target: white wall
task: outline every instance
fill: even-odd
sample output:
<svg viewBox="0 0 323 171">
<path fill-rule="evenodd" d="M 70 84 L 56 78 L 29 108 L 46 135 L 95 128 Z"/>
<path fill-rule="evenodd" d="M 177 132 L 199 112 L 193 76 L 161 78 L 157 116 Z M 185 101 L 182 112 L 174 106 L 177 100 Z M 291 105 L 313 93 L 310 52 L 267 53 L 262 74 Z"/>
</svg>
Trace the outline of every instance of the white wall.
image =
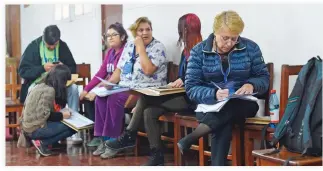
<svg viewBox="0 0 323 171">
<path fill-rule="evenodd" d="M 123 14 L 123 20 L 124 26 L 128 28 L 139 16 L 146 16 L 152 21 L 153 29 L 153 36 L 161 41 L 165 44 L 170 60 L 178 63 L 180 55 L 180 49 L 175 46 L 178 38 L 177 29 L 178 18 L 187 13 L 194 13 L 198 15 L 201 21 L 202 27 L 202 35 L 204 40 L 212 31 L 213 20 L 216 14 L 224 10 L 236 10 L 245 22 L 245 28 L 242 36 L 246 37 L 255 41 L 260 47 L 264 56 L 265 62 L 273 62 L 275 70 L 274 76 L 274 88 L 277 89 L 279 96 L 280 82 L 280 73 L 282 64 L 288 64 L 292 65 L 301 64 L 305 64 L 310 57 L 318 55 L 323 56 L 323 21 L 321 17 L 323 14 L 323 5 L 308 5 L 304 4 L 298 5 L 289 5 L 275 4 L 268 5 L 264 4 L 258 5 L 251 5 L 245 4 L 241 5 L 235 4 L 226 5 L 214 4 L 208 5 L 124 5 Z M 295 83 L 292 80 L 290 88 Z"/>
<path fill-rule="evenodd" d="M 101 10 L 100 5 L 93 5 L 93 15 L 89 16 L 83 16 L 71 22 L 65 21 L 55 21 L 54 16 L 54 5 L 50 4 L 46 5 L 31 5 L 27 8 L 21 7 L 21 49 L 23 53 L 28 44 L 33 40 L 42 35 L 44 28 L 49 25 L 53 24 L 57 24 L 57 25 L 61 31 L 61 39 L 66 42 L 70 49 L 72 53 L 77 64 L 83 63 L 83 62 L 91 64 L 91 75 L 94 76 L 100 66 L 102 62 L 101 31 Z"/>
</svg>

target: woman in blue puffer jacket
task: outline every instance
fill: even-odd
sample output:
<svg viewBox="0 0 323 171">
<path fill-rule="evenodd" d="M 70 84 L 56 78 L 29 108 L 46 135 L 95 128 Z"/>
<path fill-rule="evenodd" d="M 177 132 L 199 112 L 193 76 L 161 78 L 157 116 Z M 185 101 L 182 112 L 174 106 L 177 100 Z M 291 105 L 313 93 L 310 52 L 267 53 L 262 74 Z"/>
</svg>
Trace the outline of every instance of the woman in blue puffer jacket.
<svg viewBox="0 0 323 171">
<path fill-rule="evenodd" d="M 213 28 L 214 32 L 205 40 L 197 45 L 191 50 L 185 80 L 185 87 L 187 95 L 190 99 L 198 104 L 214 104 L 219 100 L 223 100 L 233 93 L 240 94 L 250 94 L 255 92 L 259 95 L 267 93 L 269 85 L 269 73 L 262 56 L 259 46 L 254 42 L 246 38 L 240 36 L 244 27 L 244 23 L 239 15 L 233 11 L 224 11 L 215 17 Z M 198 127 L 193 132 L 182 139 L 177 144 L 181 152 L 184 154 L 197 139 L 212 132 L 211 155 L 212 165 L 225 165 L 226 158 L 229 150 L 233 123 L 244 123 L 246 117 L 253 117 L 257 112 L 259 107 L 256 102 L 238 99 L 232 99 L 218 112 L 211 112 L 207 113 L 197 112 L 196 115 L 200 123 Z"/>
</svg>

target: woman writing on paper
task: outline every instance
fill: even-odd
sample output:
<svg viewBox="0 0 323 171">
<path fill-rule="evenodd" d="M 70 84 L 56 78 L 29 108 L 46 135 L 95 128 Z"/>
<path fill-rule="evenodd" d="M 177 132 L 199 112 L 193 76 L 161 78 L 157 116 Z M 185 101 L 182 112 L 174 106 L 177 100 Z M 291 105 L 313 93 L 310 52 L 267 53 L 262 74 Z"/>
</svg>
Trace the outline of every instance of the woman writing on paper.
<svg viewBox="0 0 323 171">
<path fill-rule="evenodd" d="M 68 119 L 71 115 L 70 111 L 63 112 L 59 112 L 59 108 L 66 106 L 67 100 L 67 90 L 66 86 L 67 80 L 71 80 L 71 73 L 69 69 L 66 65 L 57 65 L 51 69 L 46 77 L 42 81 L 32 88 L 27 97 L 25 103 L 23 111 L 23 115 L 21 119 L 21 124 L 22 132 L 20 135 L 18 142 L 18 146 L 26 146 L 25 142 L 26 143 L 30 143 L 25 139 L 30 139 L 38 151 L 42 156 L 49 156 L 54 154 L 48 147 L 53 144 L 57 144 L 59 140 L 62 140 L 74 134 L 76 132 L 61 122 L 62 119 Z M 54 109 L 58 107 L 57 111 Z"/>
<path fill-rule="evenodd" d="M 244 23 L 238 14 L 233 11 L 224 11 L 217 15 L 214 20 L 213 28 L 214 32 L 204 41 L 195 46 L 191 51 L 186 74 L 185 88 L 189 98 L 198 104 L 214 104 L 219 100 L 223 100 L 233 93 L 240 94 L 250 94 L 254 92 L 261 94 L 267 92 L 269 85 L 269 74 L 263 59 L 259 46 L 254 42 L 246 38 L 240 36 L 244 27 Z M 182 153 L 187 151 L 191 147 L 192 143 L 202 136 L 212 132 L 211 159 L 213 165 L 225 165 L 225 163 L 229 149 L 232 131 L 232 122 L 243 124 L 246 117 L 252 117 L 256 114 L 258 107 L 257 102 L 238 99 L 232 99 L 218 112 L 211 112 L 207 113 L 197 112 L 196 116 L 200 123 L 198 127 L 190 134 L 179 141 L 177 145 Z M 218 85 L 221 89 L 217 88 L 214 84 Z"/>
<path fill-rule="evenodd" d="M 140 122 L 143 118 L 146 131 L 150 145 L 151 152 L 151 156 L 145 165 L 150 166 L 164 165 L 164 155 L 162 147 L 160 127 L 158 119 L 160 116 L 169 112 L 193 111 L 195 105 L 191 104 L 185 93 L 180 93 L 178 94 L 168 95 L 157 97 L 144 95 L 140 97 L 135 108 L 135 111 L 129 125 L 121 136 L 116 140 L 106 143 L 108 149 L 110 148 L 111 155 L 125 148 L 130 148 L 135 146 L 136 137 Z M 178 32 L 179 36 L 178 45 L 184 43 L 184 49 L 181 55 L 181 59 L 178 74 L 178 79 L 170 84 L 173 88 L 183 87 L 185 79 L 185 72 L 190 50 L 194 46 L 202 40 L 201 31 L 201 24 L 199 18 L 194 14 L 187 14 L 180 17 L 178 24 Z"/>
<path fill-rule="evenodd" d="M 99 70 L 96 74 L 84 89 L 80 96 L 80 100 L 83 100 L 87 94 L 91 99 L 95 99 L 95 107 L 91 106 L 91 102 L 86 102 L 87 108 L 94 108 L 95 112 L 95 116 L 91 116 L 93 111 L 91 111 L 89 118 L 94 121 L 95 119 L 94 138 L 86 145 L 95 147 L 99 146 L 103 141 L 109 139 L 109 135 L 104 127 L 112 127 L 112 132 L 118 132 L 120 129 L 119 125 L 115 128 L 110 124 L 104 122 L 106 117 L 111 117 L 119 120 L 119 115 L 121 119 L 122 117 L 119 111 L 123 111 L 123 107 L 128 97 L 128 93 L 119 93 L 113 96 L 101 97 L 96 96 L 94 92 L 90 92 L 95 86 L 99 87 L 102 85 L 101 81 L 97 77 L 108 80 L 117 67 L 117 64 L 123 51 L 124 47 L 127 42 L 128 36 L 123 26 L 119 23 L 116 23 L 109 26 L 106 34 L 108 43 L 111 48 L 108 51 L 102 65 Z M 111 112 L 116 116 L 109 116 Z M 111 111 L 108 111 L 107 108 L 109 107 Z"/>
<path fill-rule="evenodd" d="M 161 86 L 166 84 L 167 71 L 166 52 L 163 44 L 152 36 L 152 22 L 146 17 L 141 17 L 136 20 L 136 22 L 129 28 L 136 40 L 128 42 L 125 46 L 119 62 L 116 69 L 108 81 L 112 83 L 117 83 L 121 86 L 134 88 L 141 87 Z M 108 136 L 112 138 L 116 138 L 119 137 L 123 130 L 124 106 L 126 100 L 129 95 L 128 92 L 123 92 L 125 98 L 116 98 L 120 93 L 113 94 L 108 96 L 108 100 L 106 110 L 99 112 L 105 112 L 105 115 L 96 115 L 95 128 L 95 135 Z M 109 150 L 106 151 L 104 143 L 101 143 L 98 147 L 96 151 L 93 152 L 93 155 L 100 155 L 102 159 L 109 157 Z M 105 142 L 113 141 L 111 139 Z"/>
</svg>

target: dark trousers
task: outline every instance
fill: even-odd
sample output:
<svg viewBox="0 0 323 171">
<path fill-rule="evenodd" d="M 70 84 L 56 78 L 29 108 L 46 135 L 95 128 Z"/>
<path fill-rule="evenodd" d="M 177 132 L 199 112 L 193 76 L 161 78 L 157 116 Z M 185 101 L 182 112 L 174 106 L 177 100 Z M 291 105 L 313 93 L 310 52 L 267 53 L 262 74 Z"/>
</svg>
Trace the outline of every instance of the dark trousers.
<svg viewBox="0 0 323 171">
<path fill-rule="evenodd" d="M 85 115 L 86 117 L 94 122 L 95 122 L 95 101 L 84 100 L 82 101 L 84 104 Z"/>
<path fill-rule="evenodd" d="M 220 112 L 204 113 L 196 113 L 197 117 L 200 122 L 205 124 L 209 126 L 212 130 L 211 135 L 212 133 L 211 148 L 211 160 L 213 166 L 224 166 L 226 161 L 230 146 L 230 142 L 232 138 L 232 130 L 233 124 L 237 124 L 243 127 L 244 121 L 245 123 L 245 118 L 250 117 L 254 117 L 256 114 L 259 108 L 258 104 L 256 102 L 244 100 L 236 99 L 231 99 L 222 109 Z"/>
<path fill-rule="evenodd" d="M 82 101 L 84 104 L 84 109 L 85 115 L 84 113 L 85 117 L 86 117 L 94 122 L 95 122 L 95 101 L 84 100 Z M 89 131 L 91 137 L 94 136 L 94 130 L 92 127 Z"/>
<path fill-rule="evenodd" d="M 127 128 L 128 130 L 137 131 L 139 128 L 142 118 L 144 119 L 145 130 L 147 134 L 150 145 L 150 148 L 161 148 L 162 143 L 160 139 L 161 135 L 160 127 L 160 123 L 157 119 L 162 115 L 168 112 L 179 112 L 188 110 L 189 106 L 185 97 L 185 94 L 173 94 L 175 95 L 158 96 L 160 97 L 148 96 L 144 95 L 139 98 L 136 105 L 136 110 L 132 117 L 132 118 Z"/>
<path fill-rule="evenodd" d="M 60 122 L 47 122 L 46 126 L 42 128 L 39 128 L 33 132 L 32 133 L 30 137 L 35 140 L 41 140 L 43 144 L 43 145 L 48 146 L 46 145 L 51 145 L 58 142 L 59 141 L 71 136 L 77 132 L 64 124 Z"/>
</svg>

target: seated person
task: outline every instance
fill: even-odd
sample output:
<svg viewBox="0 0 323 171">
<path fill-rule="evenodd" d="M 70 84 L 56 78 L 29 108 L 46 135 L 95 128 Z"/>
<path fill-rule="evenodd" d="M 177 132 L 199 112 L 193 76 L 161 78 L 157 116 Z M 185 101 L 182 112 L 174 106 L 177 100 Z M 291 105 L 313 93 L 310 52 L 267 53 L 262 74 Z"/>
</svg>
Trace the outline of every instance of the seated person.
<svg viewBox="0 0 323 171">
<path fill-rule="evenodd" d="M 136 21 L 130 28 L 130 30 L 135 38 L 134 41 L 127 42 L 125 46 L 117 67 L 108 81 L 113 83 L 117 83 L 121 86 L 134 88 L 145 87 L 161 86 L 166 84 L 167 74 L 166 52 L 163 44 L 152 36 L 152 25 L 150 20 L 146 17 L 139 17 Z M 123 130 L 124 105 L 129 95 L 129 92 L 123 92 L 111 95 L 107 97 L 106 106 L 103 104 L 101 105 L 106 107 L 105 110 L 96 113 L 95 131 L 95 135 L 101 135 L 108 136 L 112 138 L 116 138 L 119 137 Z M 93 155 L 99 155 L 103 158 L 109 158 L 109 150 L 106 151 L 105 144 L 103 143 L 98 146 L 97 150 L 93 152 Z M 104 142 L 110 142 L 108 140 Z"/>
<path fill-rule="evenodd" d="M 151 152 L 151 156 L 145 165 L 152 166 L 164 165 L 164 156 L 161 139 L 160 125 L 158 119 L 160 116 L 169 112 L 175 112 L 190 111 L 194 110 L 194 105 L 189 100 L 185 93 L 181 93 L 177 94 L 167 95 L 158 97 L 143 95 L 139 98 L 129 125 L 121 136 L 117 140 L 106 142 L 107 148 L 110 148 L 111 155 L 114 155 L 123 149 L 135 147 L 135 142 L 140 124 L 142 119 L 144 119 L 145 130 L 147 134 L 150 145 Z M 178 24 L 179 39 L 178 44 L 184 43 L 184 48 L 181 59 L 179 70 L 179 78 L 169 85 L 175 88 L 183 87 L 187 62 L 191 48 L 202 40 L 201 31 L 201 24 L 199 18 L 194 14 L 186 14 L 179 19 Z"/>
<path fill-rule="evenodd" d="M 46 77 L 34 86 L 30 91 L 25 101 L 25 105 L 23 109 L 23 114 L 21 118 L 21 129 L 22 133 L 20 134 L 18 142 L 18 146 L 26 146 L 26 144 L 22 144 L 26 139 L 30 139 L 35 147 L 42 156 L 49 156 L 54 154 L 48 147 L 74 134 L 75 131 L 61 122 L 62 119 L 68 119 L 72 114 L 68 111 L 64 112 L 54 111 L 55 105 L 56 104 L 61 108 L 65 107 L 67 100 L 67 90 L 66 86 L 67 80 L 71 79 L 71 73 L 69 69 L 66 65 L 55 65 L 49 72 Z"/>
<path fill-rule="evenodd" d="M 72 74 L 76 74 L 76 64 L 73 57 L 71 52 L 68 47 L 66 43 L 60 39 L 60 32 L 59 28 L 55 25 L 51 25 L 46 27 L 42 36 L 32 41 L 27 47 L 23 54 L 19 65 L 18 72 L 19 76 L 23 79 L 21 91 L 20 100 L 23 104 L 27 95 L 29 88 L 34 86 L 36 82 L 40 80 L 42 75 L 44 76 L 47 72 L 51 70 L 55 65 L 59 64 L 63 64 L 67 66 L 70 70 Z M 67 88 L 67 103 L 70 108 L 78 112 L 79 103 L 78 102 L 79 95 L 77 85 L 73 84 Z"/>
<path fill-rule="evenodd" d="M 86 95 L 89 94 L 90 98 L 95 98 L 95 103 L 93 107 L 95 110 L 92 115 L 97 115 L 96 125 L 101 125 L 104 127 L 94 127 L 100 130 L 95 130 L 94 133 L 95 138 L 86 145 L 91 146 L 99 146 L 104 140 L 109 140 L 108 133 L 114 132 L 113 128 L 110 128 L 109 123 L 105 123 L 102 121 L 109 121 L 104 119 L 113 113 L 113 118 L 119 121 L 122 117 L 123 113 L 123 107 L 126 100 L 125 98 L 128 96 L 128 93 L 118 93 L 118 97 L 112 101 L 107 97 L 96 97 L 96 93 L 90 92 L 95 86 L 101 86 L 102 84 L 98 77 L 108 80 L 111 76 L 114 71 L 117 67 L 118 62 L 122 53 L 128 37 L 126 31 L 120 23 L 116 23 L 111 25 L 110 25 L 107 31 L 107 41 L 111 49 L 109 49 L 103 62 L 99 70 L 96 74 L 84 89 L 80 96 L 80 100 L 83 100 Z M 120 127 L 115 127 L 115 131 L 119 131 Z M 111 111 L 107 110 L 108 106 L 112 106 L 110 108 Z M 94 120 L 95 116 L 90 117 Z"/>
<path fill-rule="evenodd" d="M 214 32 L 204 41 L 195 46 L 191 51 L 185 79 L 185 88 L 189 98 L 198 104 L 214 104 L 219 100 L 223 100 L 233 93 L 240 94 L 250 94 L 256 91 L 259 95 L 267 92 L 269 85 L 269 73 L 263 59 L 259 46 L 254 42 L 246 38 L 240 36 L 245 24 L 235 11 L 223 11 L 215 17 L 213 28 Z M 246 117 L 254 117 L 259 108 L 257 102 L 237 99 L 232 99 L 218 112 L 211 112 L 207 113 L 197 112 L 196 116 L 200 124 L 193 132 L 180 140 L 177 145 L 181 152 L 186 152 L 197 139 L 209 133 L 212 133 L 211 155 L 212 165 L 224 165 L 229 151 L 232 132 L 232 123 L 236 122 L 240 124 L 244 123 Z M 213 84 L 221 85 L 220 89 Z"/>
</svg>

